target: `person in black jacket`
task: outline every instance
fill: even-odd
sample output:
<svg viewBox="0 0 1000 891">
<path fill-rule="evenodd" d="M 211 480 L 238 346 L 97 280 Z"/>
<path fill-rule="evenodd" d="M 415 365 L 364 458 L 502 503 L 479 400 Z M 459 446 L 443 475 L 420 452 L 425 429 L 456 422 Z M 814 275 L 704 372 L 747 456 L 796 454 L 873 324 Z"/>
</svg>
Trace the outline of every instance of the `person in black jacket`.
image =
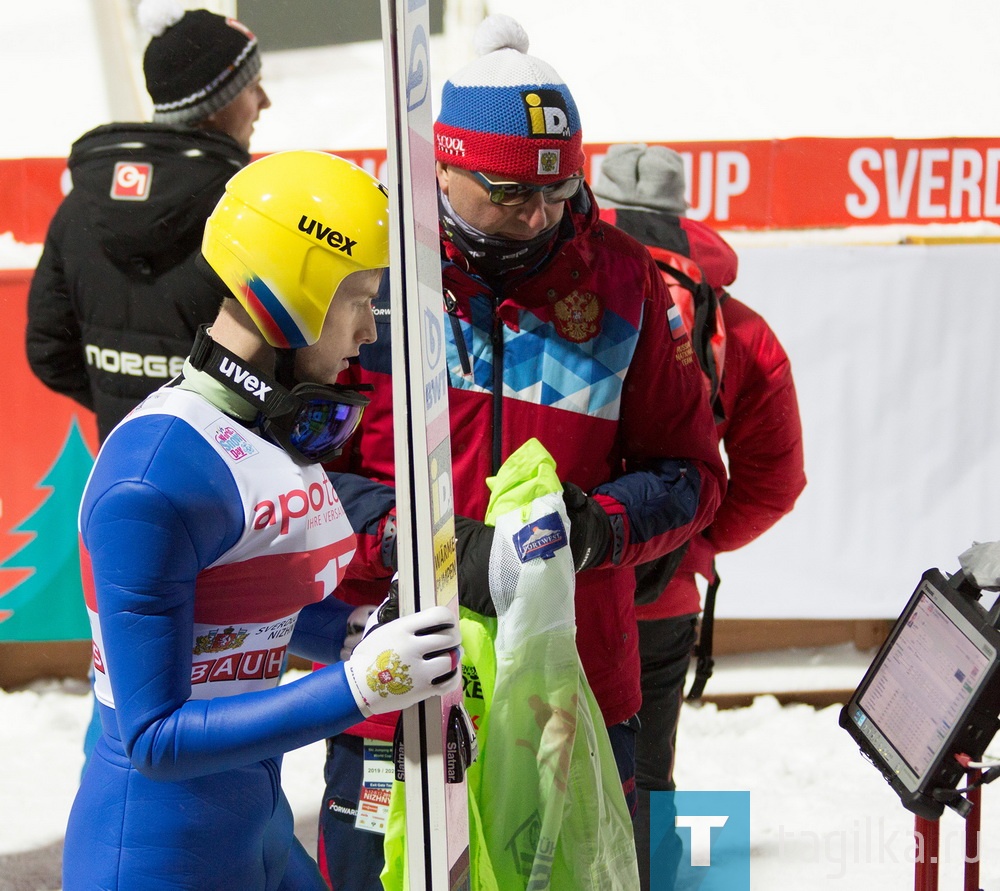
<svg viewBox="0 0 1000 891">
<path fill-rule="evenodd" d="M 250 162 L 249 142 L 257 117 L 271 103 L 260 84 L 261 61 L 256 37 L 242 24 L 203 9 L 185 11 L 176 0 L 145 0 L 139 10 L 140 23 L 153 35 L 144 53 L 144 75 L 155 112 L 150 123 L 111 123 L 91 130 L 74 142 L 68 164 L 73 186 L 53 217 L 28 295 L 27 354 L 32 371 L 46 386 L 95 412 L 100 442 L 134 406 L 180 372 L 199 326 L 215 319 L 221 298 L 195 266 L 205 224 L 231 176 Z"/>
<path fill-rule="evenodd" d="M 213 322 L 221 304 L 220 291 L 196 266 L 205 225 L 231 177 L 250 162 L 249 141 L 259 113 L 271 104 L 260 83 L 261 62 L 256 37 L 241 23 L 202 9 L 185 11 L 176 0 L 144 0 L 138 11 L 141 24 L 152 35 L 142 60 L 147 90 L 154 104 L 150 123 L 113 123 L 90 130 L 74 143 L 68 163 L 73 187 L 55 213 L 29 291 L 26 343 L 28 362 L 41 383 L 95 412 L 100 442 L 141 400 L 180 373 L 200 325 Z M 101 732 L 96 710 L 82 746 L 87 760 Z"/>
</svg>

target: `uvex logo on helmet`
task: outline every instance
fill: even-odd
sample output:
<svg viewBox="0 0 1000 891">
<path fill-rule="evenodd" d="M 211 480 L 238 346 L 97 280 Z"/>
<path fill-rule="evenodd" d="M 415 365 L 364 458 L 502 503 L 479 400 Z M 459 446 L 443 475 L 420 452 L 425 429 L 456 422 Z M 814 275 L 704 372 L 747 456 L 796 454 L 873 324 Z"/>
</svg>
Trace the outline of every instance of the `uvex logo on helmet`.
<svg viewBox="0 0 1000 891">
<path fill-rule="evenodd" d="M 317 221 L 303 214 L 298 224 L 299 230 L 315 238 L 319 241 L 324 241 L 331 247 L 352 256 L 352 249 L 358 242 L 349 238 L 342 233 Z"/>
</svg>

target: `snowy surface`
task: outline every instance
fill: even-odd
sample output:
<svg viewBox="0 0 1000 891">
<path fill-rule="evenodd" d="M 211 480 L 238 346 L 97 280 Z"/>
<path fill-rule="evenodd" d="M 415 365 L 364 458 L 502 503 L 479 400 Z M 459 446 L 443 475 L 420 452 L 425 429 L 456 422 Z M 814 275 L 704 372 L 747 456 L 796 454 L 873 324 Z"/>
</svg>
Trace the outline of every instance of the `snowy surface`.
<svg viewBox="0 0 1000 891">
<path fill-rule="evenodd" d="M 773 696 L 763 695 L 748 708 L 721 710 L 712 705 L 685 708 L 680 727 L 677 773 L 678 787 L 690 790 L 750 790 L 751 799 L 752 891 L 808 888 L 812 891 L 906 891 L 913 888 L 913 819 L 874 768 L 864 760 L 848 735 L 838 725 L 839 705 L 818 710 L 806 705 L 780 706 Z M 0 693 L 0 748 L 7 766 L 0 781 L 0 891 L 50 891 L 58 889 L 63 833 L 82 761 L 80 745 L 90 712 L 90 700 L 84 684 L 40 682 L 21 692 Z M 872 657 L 847 646 L 720 658 L 708 693 L 797 688 L 854 689 Z M 286 755 L 282 780 L 296 815 L 296 830 L 310 851 L 314 849 L 316 817 L 322 788 L 323 745 L 318 743 Z M 981 887 L 996 888 L 1000 882 L 1000 803 L 992 786 L 984 789 Z M 941 820 L 941 889 L 962 887 L 964 823 L 949 810 Z"/>
</svg>

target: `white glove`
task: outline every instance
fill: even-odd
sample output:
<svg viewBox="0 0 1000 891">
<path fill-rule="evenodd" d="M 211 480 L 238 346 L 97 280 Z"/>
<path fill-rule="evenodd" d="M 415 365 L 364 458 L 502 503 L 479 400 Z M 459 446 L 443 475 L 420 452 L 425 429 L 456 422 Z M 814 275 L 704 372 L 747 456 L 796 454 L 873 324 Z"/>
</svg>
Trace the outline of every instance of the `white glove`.
<svg viewBox="0 0 1000 891">
<path fill-rule="evenodd" d="M 357 645 L 362 639 L 367 629 L 367 624 L 372 615 L 380 608 L 372 604 L 357 606 L 350 614 L 347 621 L 347 632 L 340 656 L 341 661 L 347 661 Z"/>
<path fill-rule="evenodd" d="M 461 637 L 456 616 L 445 606 L 435 606 L 373 627 L 355 647 L 350 659 L 344 663 L 346 676 L 359 709 L 365 717 L 404 709 L 434 695 L 444 695 L 458 688 L 460 684 Z"/>
</svg>

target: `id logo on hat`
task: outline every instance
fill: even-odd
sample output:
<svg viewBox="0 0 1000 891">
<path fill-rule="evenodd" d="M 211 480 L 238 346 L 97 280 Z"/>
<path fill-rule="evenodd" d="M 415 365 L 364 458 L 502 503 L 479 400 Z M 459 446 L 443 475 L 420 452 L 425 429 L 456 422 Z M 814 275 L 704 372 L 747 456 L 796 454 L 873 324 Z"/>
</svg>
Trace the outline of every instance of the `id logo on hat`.
<svg viewBox="0 0 1000 891">
<path fill-rule="evenodd" d="M 136 162 L 117 162 L 114 169 L 110 197 L 115 200 L 145 201 L 149 197 L 153 168 L 151 164 Z"/>
<path fill-rule="evenodd" d="M 539 89 L 521 93 L 526 110 L 529 136 L 548 139 L 555 138 L 569 139 L 571 135 L 568 110 L 563 95 L 557 90 Z"/>
</svg>

